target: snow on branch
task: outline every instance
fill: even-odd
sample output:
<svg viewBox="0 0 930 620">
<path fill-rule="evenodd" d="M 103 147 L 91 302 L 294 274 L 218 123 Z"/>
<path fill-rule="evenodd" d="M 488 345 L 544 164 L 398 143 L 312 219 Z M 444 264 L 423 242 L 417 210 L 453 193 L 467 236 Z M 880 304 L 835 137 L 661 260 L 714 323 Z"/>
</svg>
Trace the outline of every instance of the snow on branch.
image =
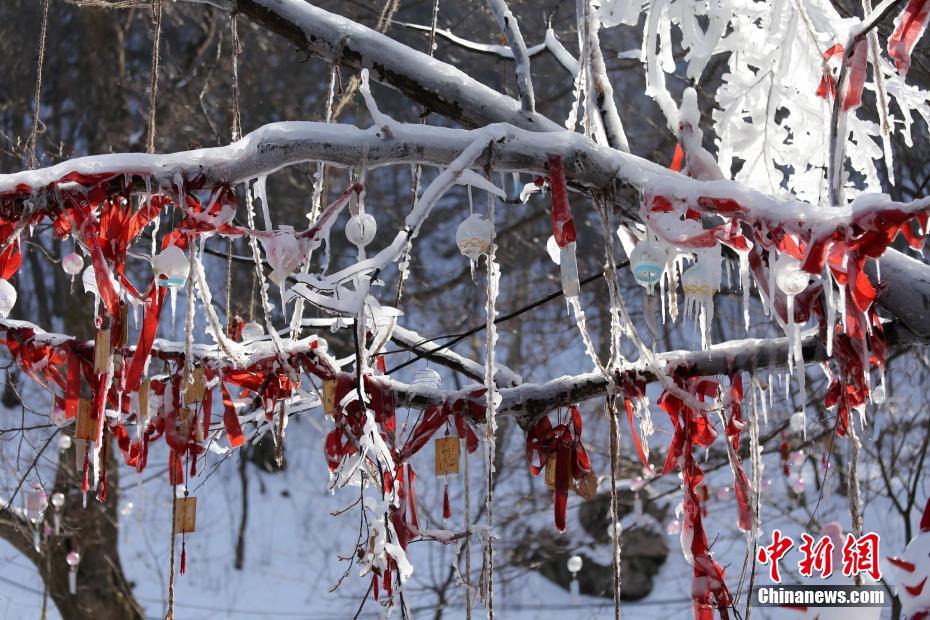
<svg viewBox="0 0 930 620">
<path fill-rule="evenodd" d="M 488 4 L 511 49 L 516 65 L 516 75 L 522 110 L 531 113 L 535 111 L 535 102 L 529 56 L 525 42 L 516 19 L 504 0 L 488 0 Z"/>
</svg>

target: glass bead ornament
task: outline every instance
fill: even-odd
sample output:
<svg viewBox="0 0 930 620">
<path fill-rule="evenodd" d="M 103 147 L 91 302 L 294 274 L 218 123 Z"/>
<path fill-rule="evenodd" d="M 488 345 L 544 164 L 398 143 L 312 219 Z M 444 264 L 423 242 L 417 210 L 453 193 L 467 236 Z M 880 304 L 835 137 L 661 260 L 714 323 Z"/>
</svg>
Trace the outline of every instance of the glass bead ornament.
<svg viewBox="0 0 930 620">
<path fill-rule="evenodd" d="M 489 253 L 493 236 L 493 226 L 491 221 L 479 214 L 473 213 L 459 225 L 456 234 L 456 243 L 461 253 L 473 262 L 477 261 L 480 255 Z"/>
<path fill-rule="evenodd" d="M 654 287 L 660 280 L 666 268 L 667 256 L 663 247 L 654 241 L 644 240 L 636 245 L 630 255 L 630 268 L 637 283 L 646 288 L 648 294 L 652 294 Z"/>
<path fill-rule="evenodd" d="M 665 528 L 668 535 L 672 536 L 680 534 L 681 530 L 681 521 L 677 518 L 669 521 Z"/>
<path fill-rule="evenodd" d="M 160 286 L 175 288 L 184 286 L 188 278 L 190 270 L 190 262 L 183 250 L 177 246 L 172 245 L 153 257 L 152 264 L 155 275 L 156 283 Z"/>
<path fill-rule="evenodd" d="M 348 241 L 356 246 L 363 247 L 371 243 L 376 235 L 377 231 L 377 223 L 375 217 L 368 213 L 363 212 L 351 216 L 348 221 L 345 228 L 345 234 Z"/>
<path fill-rule="evenodd" d="M 17 293 L 15 287 L 5 279 L 0 279 L 0 318 L 7 318 L 12 310 L 17 300 Z"/>
<path fill-rule="evenodd" d="M 250 321 L 243 326 L 241 333 L 241 340 L 244 342 L 259 339 L 265 335 L 265 328 L 259 323 L 254 321 Z"/>
<path fill-rule="evenodd" d="M 719 289 L 722 272 L 719 252 L 716 248 L 710 251 L 706 251 L 699 254 L 696 262 L 684 272 L 681 279 L 684 296 L 684 316 L 686 320 L 698 318 L 702 342 L 702 349 L 707 349 L 710 343 L 710 328 L 712 324 L 714 312 L 714 296 Z"/>
<path fill-rule="evenodd" d="M 63 452 L 71 448 L 73 442 L 71 436 L 67 434 L 62 434 L 59 438 L 58 444 L 59 450 Z"/>
<path fill-rule="evenodd" d="M 417 372 L 413 380 L 413 385 L 427 388 L 433 390 L 438 390 L 441 385 L 441 375 L 435 370 L 431 368 L 424 368 Z"/>
<path fill-rule="evenodd" d="M 803 478 L 799 477 L 791 481 L 791 488 L 794 493 L 800 496 L 804 494 L 806 488 L 806 484 Z"/>
<path fill-rule="evenodd" d="M 806 428 L 806 417 L 804 413 L 799 411 L 791 415 L 789 422 L 789 426 L 791 431 L 797 434 L 803 433 Z"/>
<path fill-rule="evenodd" d="M 773 275 L 776 286 L 787 295 L 792 296 L 802 293 L 807 287 L 811 277 L 801 269 L 801 263 L 791 255 L 786 253 L 779 256 L 776 260 L 773 267 Z"/>
<path fill-rule="evenodd" d="M 69 591 L 72 595 L 76 594 L 76 587 L 77 583 L 76 578 L 78 565 L 80 561 L 81 557 L 79 552 L 73 550 L 66 555 L 66 562 L 69 567 Z"/>
</svg>

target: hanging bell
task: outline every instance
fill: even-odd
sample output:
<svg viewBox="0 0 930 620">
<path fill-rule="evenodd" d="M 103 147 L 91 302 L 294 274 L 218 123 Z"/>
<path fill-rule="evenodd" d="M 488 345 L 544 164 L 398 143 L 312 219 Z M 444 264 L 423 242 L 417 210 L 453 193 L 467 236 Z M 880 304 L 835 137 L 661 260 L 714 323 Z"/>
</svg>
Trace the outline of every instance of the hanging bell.
<svg viewBox="0 0 930 620">
<path fill-rule="evenodd" d="M 700 254 L 695 264 L 685 271 L 681 279 L 684 296 L 685 312 L 685 318 L 699 318 L 703 349 L 708 348 L 710 341 L 710 330 L 714 314 L 714 296 L 719 289 L 722 270 L 720 260 L 719 250 L 714 249 Z"/>
<path fill-rule="evenodd" d="M 373 241 L 377 231 L 377 223 L 375 218 L 371 214 L 362 212 L 351 216 L 345 227 L 345 235 L 349 242 L 360 247 L 364 247 Z"/>
<path fill-rule="evenodd" d="M 667 256 L 664 248 L 656 242 L 644 240 L 636 245 L 630 255 L 630 268 L 637 283 L 646 288 L 648 293 L 652 294 L 653 288 L 660 280 L 666 268 Z"/>
<path fill-rule="evenodd" d="M 189 259 L 178 246 L 172 245 L 151 259 L 157 285 L 175 288 L 184 286 L 188 278 L 190 270 Z"/>
<path fill-rule="evenodd" d="M 800 262 L 791 255 L 784 253 L 779 256 L 772 267 L 775 283 L 781 291 L 788 295 L 795 295 L 799 294 L 805 290 L 809 284 L 810 278 L 809 274 L 802 270 Z"/>
<path fill-rule="evenodd" d="M 282 230 L 277 232 L 268 239 L 262 239 L 265 250 L 266 258 L 272 271 L 269 275 L 270 280 L 279 286 L 285 281 L 287 277 L 297 269 L 302 260 L 302 253 L 299 241 L 290 230 Z"/>
<path fill-rule="evenodd" d="M 76 276 L 83 268 L 84 262 L 82 257 L 78 253 L 72 252 L 65 255 L 62 259 L 62 267 L 66 274 L 72 276 Z"/>
<path fill-rule="evenodd" d="M 17 290 L 5 279 L 0 279 L 0 318 L 7 318 L 12 310 L 17 300 Z"/>
<path fill-rule="evenodd" d="M 35 523 L 41 520 L 44 513 L 48 505 L 48 499 L 44 490 L 40 484 L 36 483 L 33 488 L 26 492 L 25 499 L 25 510 L 27 519 Z"/>
<path fill-rule="evenodd" d="M 441 384 L 441 376 L 436 370 L 429 368 L 424 368 L 417 372 L 413 380 L 413 385 L 415 386 L 428 388 L 432 390 L 438 390 Z"/>
<path fill-rule="evenodd" d="M 473 261 L 477 261 L 481 254 L 487 254 L 490 250 L 493 234 L 493 223 L 480 214 L 473 213 L 459 225 L 456 234 L 456 242 L 461 254 Z"/>
<path fill-rule="evenodd" d="M 262 325 L 254 321 L 250 321 L 243 326 L 241 333 L 241 339 L 243 342 L 257 340 L 265 335 L 265 330 Z"/>
</svg>

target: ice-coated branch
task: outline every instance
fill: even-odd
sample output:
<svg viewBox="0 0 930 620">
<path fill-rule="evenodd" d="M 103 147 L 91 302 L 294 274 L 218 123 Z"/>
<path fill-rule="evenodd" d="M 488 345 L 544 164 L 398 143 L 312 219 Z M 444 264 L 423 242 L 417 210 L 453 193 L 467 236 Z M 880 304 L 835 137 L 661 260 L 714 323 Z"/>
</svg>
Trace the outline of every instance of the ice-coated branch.
<svg viewBox="0 0 930 620">
<path fill-rule="evenodd" d="M 530 59 L 545 51 L 549 51 L 562 68 L 569 74 L 573 76 L 578 73 L 578 62 L 566 48 L 557 39 L 553 30 L 550 27 L 547 31 L 543 42 L 527 48 L 527 55 Z M 471 52 L 491 55 L 508 60 L 514 60 L 514 55 L 512 49 L 506 45 L 480 43 L 463 38 L 446 29 L 436 29 L 435 34 Z M 397 25 L 428 33 L 432 31 L 431 27 L 418 24 L 403 22 L 394 22 Z"/>
<path fill-rule="evenodd" d="M 488 5 L 505 37 L 511 49 L 516 66 L 515 70 L 522 111 L 530 113 L 535 112 L 535 101 L 530 64 L 530 59 L 525 42 L 516 19 L 504 0 L 488 0 Z"/>
<path fill-rule="evenodd" d="M 585 28 L 585 33 L 587 40 L 588 66 L 589 76 L 595 91 L 597 108 L 602 120 L 609 146 L 625 152 L 629 152 L 629 144 L 616 105 L 613 88 L 608 76 L 599 40 L 600 21 L 595 10 L 586 2 L 584 16 L 586 21 Z"/>
<path fill-rule="evenodd" d="M 562 127 L 540 114 L 523 110 L 519 102 L 488 87 L 459 69 L 412 48 L 351 20 L 321 9 L 301 0 L 237 0 L 238 13 L 282 36 L 305 52 L 357 71 L 368 67 L 373 80 L 396 89 L 429 110 L 472 127 L 504 122 L 523 128 L 539 131 L 561 131 Z"/>
<path fill-rule="evenodd" d="M 859 43 L 864 42 L 867 35 L 896 7 L 904 0 L 885 0 L 865 17 L 861 23 L 852 28 L 842 56 L 831 113 L 828 148 L 827 177 L 830 206 L 841 206 L 846 203 L 843 188 L 845 179 L 844 168 L 847 135 L 846 126 L 846 116 L 850 111 L 845 108 L 845 96 L 849 80 L 849 70 L 850 58 Z M 876 75 L 880 74 L 880 69 L 875 66 Z"/>
</svg>

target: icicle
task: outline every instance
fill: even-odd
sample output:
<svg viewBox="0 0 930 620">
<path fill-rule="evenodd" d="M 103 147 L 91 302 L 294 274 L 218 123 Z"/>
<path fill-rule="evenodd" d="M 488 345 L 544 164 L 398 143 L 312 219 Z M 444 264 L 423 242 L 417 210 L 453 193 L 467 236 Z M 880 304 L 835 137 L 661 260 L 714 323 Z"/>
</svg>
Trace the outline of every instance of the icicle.
<svg viewBox="0 0 930 620">
<path fill-rule="evenodd" d="M 739 272 L 740 284 L 742 295 L 744 324 L 747 335 L 750 328 L 750 310 L 749 305 L 751 290 L 751 284 L 748 255 L 748 252 L 739 252 Z"/>
<path fill-rule="evenodd" d="M 795 329 L 796 325 L 794 309 L 794 295 L 786 295 L 786 308 L 788 323 L 786 332 L 789 342 L 787 361 L 789 373 L 793 372 L 794 364 L 796 363 L 795 334 Z"/>
<path fill-rule="evenodd" d="M 266 231 L 272 230 L 272 224 L 268 202 L 266 184 L 267 176 L 260 176 L 254 181 L 253 188 L 253 194 L 260 203 L 264 222 L 264 227 Z"/>
<path fill-rule="evenodd" d="M 826 307 L 827 305 L 827 323 L 826 330 L 827 334 L 826 353 L 828 359 L 832 356 L 833 338 L 835 329 L 836 313 L 836 303 L 834 297 L 833 279 L 829 271 L 829 267 L 826 267 L 823 279 Z"/>
</svg>

